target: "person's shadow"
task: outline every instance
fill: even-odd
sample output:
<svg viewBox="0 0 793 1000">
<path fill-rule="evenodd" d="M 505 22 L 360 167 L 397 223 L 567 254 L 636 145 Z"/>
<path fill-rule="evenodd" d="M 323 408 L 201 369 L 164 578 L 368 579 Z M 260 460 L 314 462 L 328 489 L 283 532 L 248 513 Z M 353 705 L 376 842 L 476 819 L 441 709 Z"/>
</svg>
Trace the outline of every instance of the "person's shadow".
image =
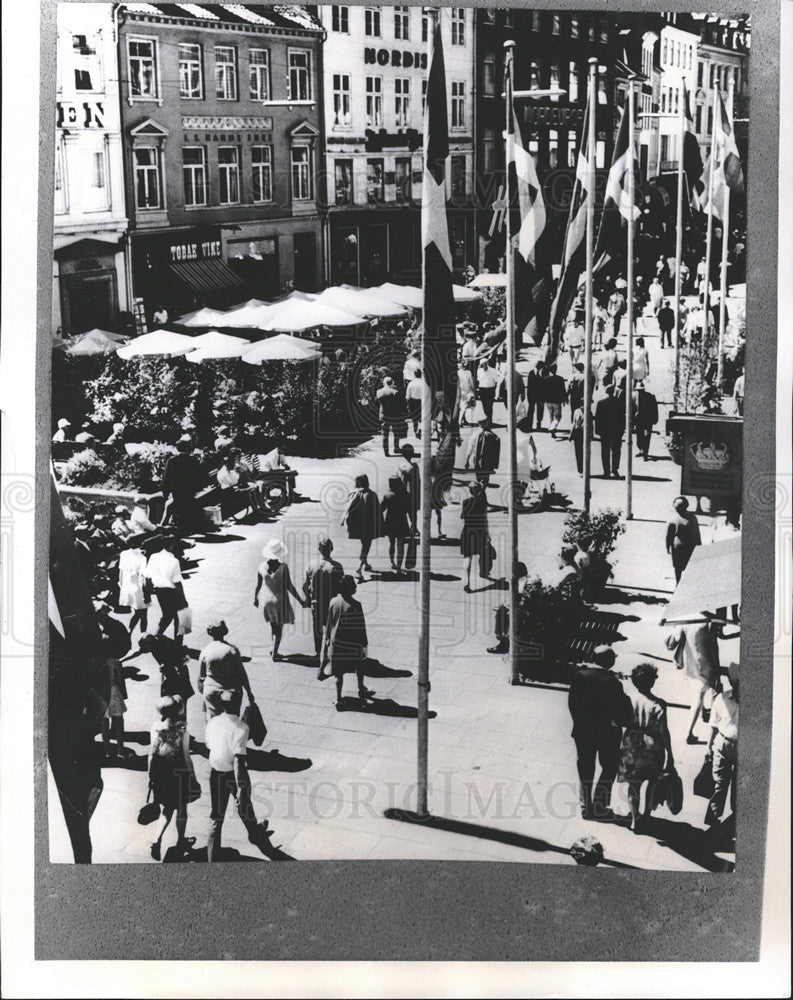
<svg viewBox="0 0 793 1000">
<path fill-rule="evenodd" d="M 403 718 L 418 718 L 417 707 L 402 705 L 389 698 L 385 699 L 379 699 L 373 698 L 366 700 L 356 697 L 343 696 L 338 706 L 338 711 L 352 711 L 367 714 Z M 431 719 L 437 716 L 436 712 L 430 711 L 427 716 Z"/>
<path fill-rule="evenodd" d="M 688 823 L 651 815 L 644 818 L 643 833 L 656 839 L 658 843 L 669 848 L 681 856 L 710 872 L 720 872 L 729 873 L 735 870 L 734 862 L 727 861 L 717 856 L 713 848 L 719 845 L 716 838 L 712 838 L 709 831 L 700 829 Z"/>
</svg>

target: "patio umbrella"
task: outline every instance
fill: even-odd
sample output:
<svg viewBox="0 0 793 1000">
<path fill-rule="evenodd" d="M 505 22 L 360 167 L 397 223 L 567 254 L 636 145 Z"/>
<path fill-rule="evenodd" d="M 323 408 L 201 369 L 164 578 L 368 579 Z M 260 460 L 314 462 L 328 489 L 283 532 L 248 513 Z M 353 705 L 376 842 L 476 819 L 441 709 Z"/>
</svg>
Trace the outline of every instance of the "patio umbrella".
<svg viewBox="0 0 793 1000">
<path fill-rule="evenodd" d="M 362 316 L 371 317 L 388 317 L 403 316 L 407 314 L 405 307 L 396 302 L 383 297 L 368 289 L 357 289 L 350 286 L 335 286 L 325 290 L 317 296 L 316 301 L 326 305 Z"/>
<path fill-rule="evenodd" d="M 202 308 L 197 311 L 186 315 L 175 321 L 178 325 L 190 327 L 216 327 L 223 324 L 223 319 L 226 314 L 226 312 L 209 308 Z"/>
<path fill-rule="evenodd" d="M 284 334 L 277 335 L 260 342 L 247 349 L 242 356 L 242 360 L 250 364 L 260 364 L 267 361 L 311 361 L 320 359 L 321 352 L 314 342 L 305 339 Z"/>
<path fill-rule="evenodd" d="M 186 360 L 193 362 L 234 358 L 240 357 L 245 350 L 251 345 L 249 340 L 213 331 L 211 331 L 192 339 L 196 349 L 186 355 Z"/>
<path fill-rule="evenodd" d="M 159 356 L 163 357 L 184 355 L 195 348 L 195 339 L 186 335 L 162 329 L 158 329 L 136 338 L 117 350 L 117 355 L 125 360 L 137 357 L 147 356 L 152 357 Z"/>
<path fill-rule="evenodd" d="M 717 609 L 740 604 L 741 596 L 741 536 L 734 537 L 696 547 L 687 566 L 661 619 L 661 623 L 700 621 L 716 613 Z"/>
<path fill-rule="evenodd" d="M 410 308 L 419 309 L 423 309 L 423 294 L 422 289 L 414 286 L 402 286 L 390 282 L 386 282 L 371 289 L 371 291 L 384 298 Z"/>
<path fill-rule="evenodd" d="M 304 300 L 296 300 L 276 306 L 277 311 L 258 328 L 263 330 L 272 331 L 299 332 L 323 326 L 332 327 L 349 327 L 362 324 L 366 322 L 361 314 L 349 312 L 322 302 L 318 298 L 316 301 Z"/>
<path fill-rule="evenodd" d="M 463 303 L 480 300 L 481 296 L 480 293 L 468 287 L 455 284 L 453 284 L 454 301 L 457 303 Z"/>
<path fill-rule="evenodd" d="M 219 328 L 226 329 L 260 329 L 263 323 L 273 315 L 272 310 L 279 307 L 264 303 L 262 304 L 250 305 L 246 304 L 229 310 L 220 317 L 214 325 Z"/>
<path fill-rule="evenodd" d="M 96 328 L 81 335 L 69 343 L 64 344 L 66 353 L 72 356 L 92 356 L 111 353 L 115 351 L 121 346 L 128 342 L 129 338 L 121 334 Z"/>
</svg>

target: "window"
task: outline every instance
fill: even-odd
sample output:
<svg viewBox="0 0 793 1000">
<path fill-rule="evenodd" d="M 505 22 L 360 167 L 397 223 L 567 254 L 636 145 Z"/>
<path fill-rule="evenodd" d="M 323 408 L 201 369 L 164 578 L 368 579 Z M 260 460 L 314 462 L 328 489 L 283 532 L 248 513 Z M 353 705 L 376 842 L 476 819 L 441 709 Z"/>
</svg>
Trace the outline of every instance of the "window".
<svg viewBox="0 0 793 1000">
<path fill-rule="evenodd" d="M 83 150 L 83 187 L 82 194 L 83 206 L 86 211 L 99 211 L 108 208 L 107 168 L 107 160 L 105 148 Z"/>
<path fill-rule="evenodd" d="M 367 202 L 370 204 L 377 204 L 385 201 L 384 175 L 384 163 L 383 159 L 367 159 Z"/>
<path fill-rule="evenodd" d="M 698 66 L 697 85 L 700 89 L 703 85 L 703 78 L 704 64 L 699 62 Z"/>
<path fill-rule="evenodd" d="M 495 170 L 495 131 L 491 128 L 485 128 L 482 141 L 482 173 L 489 174 Z"/>
<path fill-rule="evenodd" d="M 334 5 L 331 7 L 332 17 L 332 32 L 349 33 L 349 6 L 342 6 Z"/>
<path fill-rule="evenodd" d="M 402 203 L 410 203 L 412 200 L 412 166 L 410 157 L 398 157 L 395 161 L 395 189 L 396 201 Z"/>
<path fill-rule="evenodd" d="M 219 203 L 226 205 L 239 203 L 240 199 L 239 176 L 239 151 L 237 147 L 221 146 L 218 150 L 219 196 Z"/>
<path fill-rule="evenodd" d="M 483 93 L 488 96 L 494 96 L 496 93 L 496 60 L 495 53 L 491 52 L 485 52 L 483 59 Z"/>
<path fill-rule="evenodd" d="M 571 38 L 579 38 L 579 19 L 575 16 L 571 16 L 570 23 L 570 34 Z"/>
<path fill-rule="evenodd" d="M 661 93 L 661 113 L 664 114 L 667 112 L 667 92 L 665 87 Z"/>
<path fill-rule="evenodd" d="M 72 40 L 75 89 L 79 91 L 97 91 L 102 89 L 102 83 L 101 66 L 95 43 L 92 38 L 90 44 L 86 35 L 73 35 Z"/>
<path fill-rule="evenodd" d="M 159 153 L 155 147 L 138 147 L 134 149 L 135 173 L 136 207 L 140 209 L 154 209 L 162 207 L 161 196 Z"/>
<path fill-rule="evenodd" d="M 530 82 L 530 89 L 539 89 L 541 86 L 540 71 L 538 60 L 532 60 L 530 64 L 530 70 L 529 74 Z"/>
<path fill-rule="evenodd" d="M 561 74 L 559 61 L 555 60 L 550 63 L 550 88 L 552 89 L 561 90 Z M 553 102 L 559 102 L 561 94 L 550 95 L 550 100 Z"/>
<path fill-rule="evenodd" d="M 552 23 L 552 35 L 559 35 L 561 32 L 561 16 L 558 14 L 553 14 L 551 19 Z"/>
<path fill-rule="evenodd" d="M 152 40 L 129 38 L 128 45 L 130 92 L 131 97 L 146 98 L 158 98 L 158 85 L 156 67 L 156 42 Z"/>
<path fill-rule="evenodd" d="M 484 22 L 488 24 L 495 24 L 496 22 L 495 10 L 491 7 L 487 7 L 483 11 Z"/>
<path fill-rule="evenodd" d="M 254 202 L 270 202 L 273 196 L 272 187 L 272 150 L 270 145 L 252 145 L 251 150 L 251 167 L 252 171 L 251 182 Z"/>
<path fill-rule="evenodd" d="M 568 99 L 572 104 L 578 100 L 579 92 L 579 87 L 578 68 L 575 61 L 571 60 L 569 64 L 568 83 Z"/>
<path fill-rule="evenodd" d="M 186 147 L 182 149 L 183 165 L 184 201 L 186 207 L 191 207 L 205 205 L 207 201 L 205 155 L 205 149 L 201 147 Z"/>
<path fill-rule="evenodd" d="M 511 8 L 506 8 L 504 12 L 504 27 L 513 27 L 513 16 Z"/>
<path fill-rule="evenodd" d="M 696 110 L 696 122 L 695 129 L 698 134 L 702 134 L 702 110 L 703 110 L 701 105 L 697 105 Z"/>
<path fill-rule="evenodd" d="M 663 42 L 662 55 L 662 64 L 665 65 L 667 64 L 668 54 L 668 39 L 664 38 Z"/>
<path fill-rule="evenodd" d="M 55 214 L 63 214 L 68 212 L 68 198 L 64 151 L 63 143 L 59 140 L 56 145 L 55 158 L 54 199 L 54 208 Z"/>
<path fill-rule="evenodd" d="M 422 42 L 427 42 L 428 38 L 428 15 L 422 12 Z"/>
<path fill-rule="evenodd" d="M 215 55 L 216 97 L 222 100 L 237 100 L 236 50 L 234 47 L 216 46 Z"/>
<path fill-rule="evenodd" d="M 603 65 L 598 65 L 597 90 L 598 104 L 604 105 L 608 103 L 606 87 L 607 80 L 606 79 L 607 68 Z"/>
<path fill-rule="evenodd" d="M 425 76 L 422 80 L 422 119 L 424 115 L 426 110 L 426 101 L 428 82 Z"/>
<path fill-rule="evenodd" d="M 450 159 L 451 191 L 451 198 L 456 201 L 461 201 L 465 199 L 466 195 L 466 160 L 465 156 L 459 155 L 452 155 Z"/>
<path fill-rule="evenodd" d="M 288 98 L 292 101 L 312 101 L 312 96 L 310 70 L 310 53 L 306 50 L 290 50 L 288 55 L 289 77 Z"/>
<path fill-rule="evenodd" d="M 541 13 L 538 11 L 532 11 L 531 16 L 531 30 L 535 31 L 539 31 L 541 27 Z"/>
<path fill-rule="evenodd" d="M 395 81 L 395 121 L 396 127 L 407 127 L 410 122 L 410 78 L 397 78 Z"/>
<path fill-rule="evenodd" d="M 266 101 L 271 99 L 269 51 L 265 49 L 251 49 L 249 55 L 249 73 L 250 95 L 251 100 Z"/>
<path fill-rule="evenodd" d="M 588 18 L 588 38 L 590 42 L 594 42 L 596 35 L 596 26 L 594 18 Z"/>
<path fill-rule="evenodd" d="M 568 130 L 567 157 L 567 167 L 576 167 L 577 161 L 577 139 L 575 130 Z"/>
<path fill-rule="evenodd" d="M 451 105 L 451 128 L 465 128 L 465 82 L 461 81 L 453 81 L 451 85 L 452 96 Z"/>
<path fill-rule="evenodd" d="M 312 199 L 312 159 L 310 146 L 297 146 L 292 148 L 291 157 L 292 191 L 294 200 L 304 201 Z"/>
<path fill-rule="evenodd" d="M 202 95 L 202 76 L 201 47 L 196 44 L 178 44 L 180 97 L 186 99 L 200 99 Z"/>
<path fill-rule="evenodd" d="M 599 32 L 600 42 L 604 44 L 608 44 L 609 40 L 609 26 L 607 20 L 600 20 L 599 25 Z"/>
<path fill-rule="evenodd" d="M 709 89 L 713 89 L 714 85 L 715 69 L 716 69 L 715 65 L 711 63 L 709 70 Z"/>
<path fill-rule="evenodd" d="M 711 105 L 708 109 L 707 124 L 708 122 L 707 130 L 707 134 L 711 135 L 713 131 L 713 109 Z"/>
<path fill-rule="evenodd" d="M 381 37 L 381 11 L 377 8 L 367 8 L 365 11 L 365 32 L 366 36 L 375 37 Z"/>
<path fill-rule="evenodd" d="M 353 163 L 352 159 L 335 159 L 335 205 L 351 205 L 353 202 Z"/>
<path fill-rule="evenodd" d="M 693 45 L 689 45 L 688 50 L 688 68 L 690 71 L 693 67 Z"/>
<path fill-rule="evenodd" d="M 382 78 L 378 77 L 366 77 L 366 111 L 367 125 L 374 127 L 382 126 Z"/>
<path fill-rule="evenodd" d="M 549 130 L 548 137 L 548 165 L 550 169 L 556 169 L 558 165 L 558 146 L 559 148 L 558 134 L 558 130 Z"/>
<path fill-rule="evenodd" d="M 409 7 L 405 6 L 398 6 L 394 8 L 394 37 L 398 40 L 409 40 Z"/>
<path fill-rule="evenodd" d="M 466 44 L 465 39 L 465 29 L 466 13 L 465 8 L 452 8 L 451 19 L 451 41 L 452 45 L 464 46 Z"/>
<path fill-rule="evenodd" d="M 669 135 L 663 133 L 660 138 L 661 142 L 660 149 L 660 155 L 662 163 L 669 163 Z"/>
<path fill-rule="evenodd" d="M 349 74 L 333 74 L 333 98 L 334 118 L 333 123 L 335 127 L 349 127 L 351 123 L 351 107 L 350 78 Z"/>
<path fill-rule="evenodd" d="M 537 137 L 533 135 L 529 139 L 528 146 L 528 150 L 531 156 L 537 161 L 539 150 L 539 145 Z"/>
</svg>

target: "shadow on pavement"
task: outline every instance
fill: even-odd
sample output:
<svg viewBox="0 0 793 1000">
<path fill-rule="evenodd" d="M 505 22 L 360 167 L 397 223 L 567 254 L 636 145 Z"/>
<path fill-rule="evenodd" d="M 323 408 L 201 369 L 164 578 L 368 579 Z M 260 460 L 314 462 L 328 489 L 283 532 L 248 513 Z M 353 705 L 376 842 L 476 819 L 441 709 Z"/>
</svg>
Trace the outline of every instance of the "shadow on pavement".
<svg viewBox="0 0 793 1000">
<path fill-rule="evenodd" d="M 407 718 L 418 718 L 418 713 L 415 707 L 402 705 L 390 699 L 379 699 L 373 698 L 368 701 L 351 697 L 342 697 L 338 711 L 354 711 L 364 714 L 372 714 L 384 716 Z M 435 718 L 438 714 L 432 710 L 428 714 L 430 719 Z"/>
<path fill-rule="evenodd" d="M 637 475 L 633 474 L 633 481 L 642 482 L 671 482 L 671 477 L 661 477 L 645 475 Z"/>
<path fill-rule="evenodd" d="M 248 747 L 246 753 L 246 762 L 249 770 L 266 771 L 299 772 L 310 768 L 313 763 L 312 759 L 291 757 L 280 753 L 277 749 L 267 751 Z"/>
<path fill-rule="evenodd" d="M 131 731 L 125 730 L 124 735 L 125 744 L 133 742 L 143 746 L 149 746 L 151 741 L 151 734 L 147 731 Z"/>
<path fill-rule="evenodd" d="M 711 872 L 731 873 L 735 869 L 734 863 L 718 857 L 714 852 L 714 848 L 721 845 L 721 840 L 707 831 L 693 826 L 689 823 L 670 820 L 659 817 L 650 816 L 644 820 L 643 832 L 657 840 L 660 845 L 667 847 L 679 855 Z"/>
<path fill-rule="evenodd" d="M 220 848 L 218 861 L 222 863 L 229 862 L 259 862 L 264 861 L 265 857 L 270 860 L 294 860 L 294 858 L 276 847 L 270 847 L 265 850 L 265 856 L 245 855 L 233 848 Z M 163 858 L 163 863 L 173 862 L 194 863 L 207 863 L 207 851 L 206 847 L 193 851 L 187 856 L 176 850 L 175 845 L 167 851 Z"/>
<path fill-rule="evenodd" d="M 139 755 L 129 748 L 125 747 L 122 756 L 105 755 L 104 748 L 101 742 L 96 742 L 94 746 L 97 762 L 101 769 L 121 769 L 139 772 L 146 772 L 148 768 L 148 754 Z"/>
<path fill-rule="evenodd" d="M 147 681 L 151 676 L 141 672 L 138 667 L 134 666 L 123 668 L 123 675 L 125 680 L 140 681 Z M 143 655 L 142 651 L 138 651 L 140 653 L 132 655 Z"/>
<path fill-rule="evenodd" d="M 291 663 L 297 665 L 308 667 L 314 669 L 318 669 L 319 657 L 315 654 L 313 655 L 297 653 L 287 654 L 281 654 L 281 662 Z"/>
<path fill-rule="evenodd" d="M 633 591 L 627 588 L 623 588 L 614 586 L 609 586 L 602 591 L 598 599 L 598 604 L 630 604 L 663 605 L 668 604 L 668 599 L 664 597 Z"/>
<path fill-rule="evenodd" d="M 388 667 L 379 661 L 372 659 L 368 659 L 363 676 L 375 678 L 396 678 L 409 677 L 413 676 L 412 671 L 405 669 L 397 669 Z"/>
</svg>

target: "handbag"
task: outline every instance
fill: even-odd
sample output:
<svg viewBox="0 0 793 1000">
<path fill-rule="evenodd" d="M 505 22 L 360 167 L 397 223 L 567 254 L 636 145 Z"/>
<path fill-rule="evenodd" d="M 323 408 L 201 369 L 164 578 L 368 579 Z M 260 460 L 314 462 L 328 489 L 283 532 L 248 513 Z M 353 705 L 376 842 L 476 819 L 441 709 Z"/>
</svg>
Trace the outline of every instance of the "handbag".
<svg viewBox="0 0 793 1000">
<path fill-rule="evenodd" d="M 710 799 L 713 794 L 715 786 L 712 771 L 712 755 L 706 754 L 700 770 L 694 779 L 693 786 L 693 793 L 699 797 Z"/>
<path fill-rule="evenodd" d="M 152 799 L 153 795 L 153 789 L 150 781 L 148 789 L 146 804 L 139 810 L 137 821 L 140 825 L 148 825 L 158 819 L 160 815 L 160 807 L 158 803 Z"/>
<path fill-rule="evenodd" d="M 186 635 L 192 631 L 192 609 L 188 606 L 177 611 L 177 635 Z"/>
<path fill-rule="evenodd" d="M 267 734 L 267 729 L 264 723 L 260 710 L 255 702 L 250 702 L 243 713 L 242 720 L 248 727 L 251 741 L 257 746 L 261 746 Z"/>
<path fill-rule="evenodd" d="M 524 433 L 531 433 L 532 429 L 532 422 L 527 415 L 517 419 L 516 424 L 517 429 Z"/>
<path fill-rule="evenodd" d="M 495 560 L 497 555 L 496 551 L 490 540 L 490 536 L 485 536 L 484 543 L 479 555 L 479 564 L 480 576 L 484 578 L 489 577 Z"/>
<path fill-rule="evenodd" d="M 415 569 L 417 558 L 417 552 L 419 541 L 419 535 L 415 533 L 406 539 L 405 552 L 404 567 L 409 570 Z"/>
</svg>

